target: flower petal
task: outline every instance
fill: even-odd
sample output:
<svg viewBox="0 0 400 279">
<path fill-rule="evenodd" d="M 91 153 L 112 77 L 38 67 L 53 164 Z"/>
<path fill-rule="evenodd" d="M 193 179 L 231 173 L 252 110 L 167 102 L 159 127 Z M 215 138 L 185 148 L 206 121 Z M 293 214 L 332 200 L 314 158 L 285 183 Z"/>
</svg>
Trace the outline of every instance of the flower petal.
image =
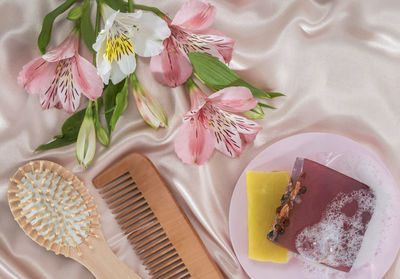
<svg viewBox="0 0 400 279">
<path fill-rule="evenodd" d="M 239 156 L 241 152 L 247 143 L 253 141 L 257 133 L 261 130 L 261 126 L 260 126 L 255 122 L 242 116 L 220 110 L 214 107 L 214 111 L 208 115 L 205 111 L 206 117 L 210 119 L 210 125 L 214 128 L 215 136 L 217 140 L 216 148 L 228 156 L 235 157 Z M 210 104 L 205 107 L 209 108 Z"/>
<path fill-rule="evenodd" d="M 251 92 L 248 88 L 239 86 L 241 87 L 228 87 L 221 90 L 211 95 L 207 98 L 209 101 L 223 110 L 233 112 L 241 112 L 249 110 L 253 108 L 257 105 L 257 100 L 253 96 Z"/>
<path fill-rule="evenodd" d="M 126 29 L 130 31 L 130 32 L 126 34 L 132 41 L 134 46 L 135 51 L 139 56 L 148 57 L 154 56 L 159 54 L 164 48 L 163 44 L 163 40 L 169 37 L 171 33 L 166 22 L 162 19 L 152 13 L 148 12 L 144 12 L 139 10 L 134 13 L 128 13 L 120 14 L 117 18 L 120 24 L 124 25 Z"/>
<path fill-rule="evenodd" d="M 97 69 L 98 74 L 101 78 L 104 84 L 108 84 L 110 77 L 112 68 L 110 63 L 109 63 L 107 59 L 102 59 L 101 62 L 101 64 L 98 64 Z"/>
<path fill-rule="evenodd" d="M 234 40 L 218 31 L 213 29 L 208 29 L 203 32 L 197 33 L 197 40 L 201 42 L 200 45 L 207 46 L 204 52 L 208 53 L 222 60 L 227 64 L 232 59 L 233 49 L 235 42 Z"/>
<path fill-rule="evenodd" d="M 18 76 L 18 82 L 19 86 L 25 88 L 28 93 L 33 94 L 39 94 L 45 92 L 50 86 L 54 78 L 57 65 L 56 63 L 49 63 L 40 57 L 33 60 L 24 66 Z"/>
<path fill-rule="evenodd" d="M 127 55 L 125 54 L 121 55 L 120 59 L 117 59 L 117 63 L 119 66 L 121 71 L 127 76 L 135 71 L 136 67 L 136 60 L 135 55 L 134 53 L 130 53 Z"/>
<path fill-rule="evenodd" d="M 103 53 L 105 50 L 105 41 L 107 37 L 107 32 L 106 30 L 102 30 L 98 35 L 96 39 L 96 41 L 92 46 L 94 50 L 98 53 L 100 49 L 103 45 L 104 43 L 104 49 Z"/>
<path fill-rule="evenodd" d="M 52 82 L 50 86 L 44 91 L 40 93 L 40 102 L 43 110 L 44 109 L 48 109 L 52 107 L 62 108 L 59 97 L 57 93 L 57 89 L 58 89 L 56 80 L 54 78 L 54 82 Z"/>
<path fill-rule="evenodd" d="M 232 56 L 234 41 L 230 38 L 216 31 L 209 29 L 203 32 L 195 33 L 186 31 L 176 26 L 171 26 L 172 36 L 173 41 L 176 46 L 185 53 L 192 52 L 204 52 L 209 54 L 219 59 L 223 62 L 227 63 L 231 60 Z"/>
<path fill-rule="evenodd" d="M 208 124 L 213 128 L 214 135 L 216 139 L 216 149 L 217 149 L 226 155 L 230 157 L 235 157 L 239 156 L 242 150 L 242 143 L 241 138 L 234 122 L 230 121 L 228 117 L 228 113 L 221 110 L 207 103 L 203 108 L 205 117 L 209 122 Z"/>
<path fill-rule="evenodd" d="M 127 75 L 122 72 L 120 68 L 120 67 L 116 61 L 113 61 L 111 64 L 111 69 L 110 78 L 113 83 L 113 84 L 117 84 L 123 80 Z"/>
<path fill-rule="evenodd" d="M 242 141 L 243 145 L 245 145 L 252 142 L 255 138 L 255 136 L 258 134 L 256 133 L 252 134 L 244 134 L 240 135 L 242 136 Z"/>
<path fill-rule="evenodd" d="M 75 85 L 73 78 L 72 71 L 72 64 L 76 63 L 75 58 L 69 58 L 71 59 L 62 60 L 59 65 L 57 69 L 56 79 L 57 87 L 57 93 L 61 104 L 64 109 L 69 113 L 75 112 L 78 107 L 79 107 L 81 92 Z"/>
<path fill-rule="evenodd" d="M 197 111 L 201 109 L 206 103 L 207 99 L 207 95 L 200 90 L 201 89 L 196 86 L 191 90 L 190 91 L 190 97 L 191 107 L 191 111 Z"/>
<path fill-rule="evenodd" d="M 109 33 L 109 31 L 113 25 L 116 18 L 120 13 L 119 11 L 116 11 L 107 5 L 103 3 L 101 6 L 102 10 L 102 16 L 104 20 L 105 24 L 105 26 L 103 30 L 102 31 L 104 30 L 107 35 Z"/>
<path fill-rule="evenodd" d="M 226 127 L 218 126 L 214 131 L 214 135 L 216 139 L 216 146 L 215 144 L 216 149 L 220 151 L 226 155 L 234 158 L 238 156 L 239 156 L 242 151 L 242 142 L 239 133 L 231 126 Z"/>
<path fill-rule="evenodd" d="M 183 28 L 189 30 L 198 31 L 206 29 L 210 27 L 214 21 L 215 17 L 216 11 L 215 7 L 204 0 L 190 0 L 182 5 L 182 6 L 176 14 L 171 24 L 174 25 L 178 25 Z"/>
<path fill-rule="evenodd" d="M 42 57 L 45 60 L 49 62 L 54 62 L 73 57 L 77 51 L 77 50 L 79 39 L 78 35 L 74 34 L 71 34 L 59 45 L 55 48 L 45 53 Z"/>
<path fill-rule="evenodd" d="M 110 78 L 111 70 L 111 64 L 106 57 L 105 53 L 106 47 L 106 41 L 103 41 L 103 42 L 100 46 L 99 50 L 97 51 L 96 58 L 97 72 L 98 74 L 101 78 L 104 84 L 108 84 Z"/>
<path fill-rule="evenodd" d="M 254 135 L 258 133 L 262 128 L 262 127 L 258 125 L 255 121 L 248 119 L 242 116 L 230 113 L 225 112 L 225 117 L 238 132 L 243 135 Z M 245 136 L 246 142 L 251 142 L 254 138 L 255 137 L 249 136 Z"/>
<path fill-rule="evenodd" d="M 184 162 L 188 164 L 196 164 L 200 165 L 204 163 L 211 156 L 214 149 L 215 143 L 215 139 L 210 130 L 204 127 L 200 120 L 196 118 L 190 119 L 192 120 L 184 121 L 183 125 L 179 128 L 175 138 L 175 151 L 179 158 Z"/>
<path fill-rule="evenodd" d="M 186 57 L 184 57 L 181 53 L 176 51 L 175 47 L 172 42 L 172 40 L 168 38 L 164 42 L 165 47 L 161 54 L 152 57 L 150 63 L 150 68 L 153 75 L 156 80 L 162 84 L 166 85 L 170 87 L 176 87 L 184 83 L 191 75 L 193 70 L 192 66 Z"/>
<path fill-rule="evenodd" d="M 225 63 L 229 63 L 231 61 L 233 53 L 233 49 L 235 42 L 232 38 L 228 37 L 222 33 L 217 30 L 213 29 L 208 29 L 205 31 L 200 34 L 212 36 L 210 39 L 218 52 L 223 58 L 225 62 Z"/>
<path fill-rule="evenodd" d="M 58 87 L 57 92 L 61 104 L 65 111 L 69 112 L 67 113 L 72 113 L 76 111 L 79 106 L 81 94 L 81 92 L 77 90 L 77 88 L 73 86 L 69 86 L 67 87 Z"/>
<path fill-rule="evenodd" d="M 103 89 L 103 83 L 101 79 L 98 75 L 96 69 L 93 64 L 92 64 L 84 58 L 77 54 L 75 58 L 77 62 L 72 64 L 72 73 L 74 84 L 78 90 L 82 92 L 85 96 L 92 100 L 96 100 L 97 98 L 101 96 Z"/>
</svg>

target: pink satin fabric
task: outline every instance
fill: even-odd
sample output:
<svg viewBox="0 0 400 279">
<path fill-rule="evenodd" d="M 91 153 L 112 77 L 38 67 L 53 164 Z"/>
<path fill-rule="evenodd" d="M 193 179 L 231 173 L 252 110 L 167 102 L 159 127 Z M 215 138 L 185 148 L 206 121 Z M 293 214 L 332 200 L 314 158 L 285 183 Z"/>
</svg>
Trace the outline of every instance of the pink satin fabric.
<svg viewBox="0 0 400 279">
<path fill-rule="evenodd" d="M 400 2 L 395 0 L 351 0 L 345 1 L 331 0 L 230 0 L 210 1 L 218 8 L 214 27 L 237 41 L 230 66 L 242 77 L 253 84 L 267 90 L 283 92 L 287 96 L 270 102 L 278 110 L 267 110 L 265 119 L 257 122 L 263 127 L 253 143 L 249 144 L 238 159 L 230 159 L 217 151 L 203 167 L 184 165 L 174 153 L 173 140 L 182 117 L 189 107 L 188 95 L 182 87 L 171 89 L 156 83 L 149 71 L 149 59 L 138 58 L 138 78 L 157 97 L 169 116 L 169 128 L 155 131 L 142 121 L 131 96 L 129 107 L 116 126 L 109 149 L 98 146 L 96 156 L 90 168 L 84 171 L 77 166 L 73 145 L 60 149 L 39 153 L 32 153 L 37 146 L 50 140 L 52 136 L 59 133 L 61 125 L 68 116 L 65 112 L 54 109 L 42 112 L 38 96 L 30 95 L 17 86 L 17 76 L 23 65 L 39 55 L 36 42 L 44 15 L 57 6 L 62 1 L 40 0 L 2 0 L 0 4 L 0 55 L 2 65 L 0 69 L 0 152 L 1 156 L 0 183 L 0 278 L 59 278 L 94 278 L 86 269 L 74 261 L 45 250 L 27 237 L 14 220 L 8 206 L 7 197 L 8 180 L 20 165 L 35 159 L 49 159 L 61 164 L 73 171 L 85 182 L 98 204 L 105 237 L 117 255 L 144 278 L 149 278 L 103 201 L 91 183 L 92 178 L 113 161 L 130 151 L 139 151 L 148 156 L 156 166 L 213 257 L 227 278 L 248 278 L 240 266 L 232 249 L 228 231 L 228 212 L 232 192 L 239 175 L 251 159 L 270 144 L 289 135 L 312 131 L 330 132 L 346 136 L 368 147 L 380 157 L 400 185 L 400 91 L 400 16 Z M 173 16 L 184 0 L 159 1 L 155 0 L 134 2 L 156 6 Z M 72 23 L 58 20 L 53 29 L 52 47 L 61 41 L 72 27 Z M 398 258 L 384 278 L 400 278 L 400 262 Z M 88 51 L 83 54 L 90 59 Z"/>
</svg>

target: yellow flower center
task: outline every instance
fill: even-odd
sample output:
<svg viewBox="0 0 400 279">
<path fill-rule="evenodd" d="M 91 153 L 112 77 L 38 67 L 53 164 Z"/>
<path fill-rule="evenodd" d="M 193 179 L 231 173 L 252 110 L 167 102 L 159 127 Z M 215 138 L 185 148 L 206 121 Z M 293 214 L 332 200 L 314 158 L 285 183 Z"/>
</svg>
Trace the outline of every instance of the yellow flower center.
<svg viewBox="0 0 400 279">
<path fill-rule="evenodd" d="M 115 59 L 116 60 L 120 60 L 122 55 L 129 55 L 130 53 L 134 54 L 134 48 L 132 43 L 130 39 L 128 38 L 123 34 L 119 34 L 110 38 L 107 38 L 107 42 L 105 54 L 107 58 L 110 63 Z"/>
</svg>

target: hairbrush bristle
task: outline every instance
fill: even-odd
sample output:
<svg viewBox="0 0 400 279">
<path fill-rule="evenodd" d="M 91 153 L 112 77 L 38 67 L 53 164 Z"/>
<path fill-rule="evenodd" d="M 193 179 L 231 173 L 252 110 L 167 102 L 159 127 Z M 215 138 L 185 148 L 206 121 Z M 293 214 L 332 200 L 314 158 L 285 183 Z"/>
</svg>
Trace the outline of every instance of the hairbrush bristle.
<svg viewBox="0 0 400 279">
<path fill-rule="evenodd" d="M 19 168 L 16 174 L 10 179 L 11 183 L 8 193 L 10 206 L 17 221 L 28 235 L 48 250 L 52 250 L 57 254 L 63 254 L 68 257 L 73 252 L 80 256 L 81 253 L 80 245 L 85 245 L 92 248 L 88 241 L 89 237 L 99 237 L 96 233 L 100 227 L 95 205 L 92 198 L 84 184 L 80 181 L 71 173 L 67 171 L 62 167 L 51 162 L 43 161 L 36 161 Z"/>
</svg>

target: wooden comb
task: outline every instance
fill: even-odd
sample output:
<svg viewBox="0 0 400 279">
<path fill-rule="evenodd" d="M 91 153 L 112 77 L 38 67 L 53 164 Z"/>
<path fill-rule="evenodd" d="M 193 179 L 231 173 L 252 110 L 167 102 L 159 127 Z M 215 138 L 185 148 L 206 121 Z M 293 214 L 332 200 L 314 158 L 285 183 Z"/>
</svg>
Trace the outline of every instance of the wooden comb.
<svg viewBox="0 0 400 279">
<path fill-rule="evenodd" d="M 152 277 L 157 279 L 184 278 L 217 279 L 223 277 L 217 266 L 212 260 L 200 239 L 173 197 L 160 175 L 148 158 L 138 153 L 132 153 L 113 164 L 103 172 L 93 179 L 93 184 L 98 188 L 125 234 L 146 267 Z"/>
<path fill-rule="evenodd" d="M 99 217 L 92 197 L 82 182 L 73 174 L 61 166 L 52 162 L 40 160 L 31 162 L 19 168 L 10 180 L 8 195 L 9 206 L 15 219 L 27 235 L 36 242 L 47 249 L 75 260 L 87 267 L 97 279 L 108 279 L 112 278 L 125 279 L 139 279 L 141 278 L 115 256 L 107 244 L 102 234 L 99 221 Z"/>
</svg>

